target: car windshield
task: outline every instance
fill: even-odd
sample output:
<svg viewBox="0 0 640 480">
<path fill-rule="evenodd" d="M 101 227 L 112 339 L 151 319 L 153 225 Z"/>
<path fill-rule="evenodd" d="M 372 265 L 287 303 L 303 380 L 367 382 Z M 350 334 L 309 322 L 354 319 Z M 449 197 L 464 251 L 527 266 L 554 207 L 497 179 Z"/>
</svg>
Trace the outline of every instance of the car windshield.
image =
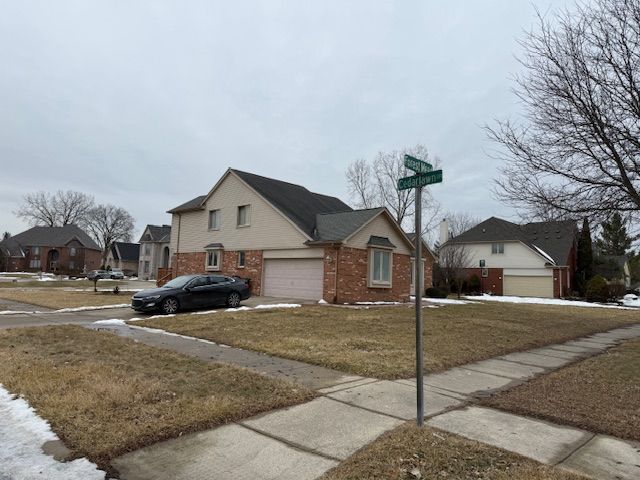
<svg viewBox="0 0 640 480">
<path fill-rule="evenodd" d="M 184 275 L 186 276 L 181 276 L 174 279 L 170 281 L 163 285 L 163 288 L 182 288 L 188 284 L 192 280 L 198 276 L 196 275 Z"/>
</svg>

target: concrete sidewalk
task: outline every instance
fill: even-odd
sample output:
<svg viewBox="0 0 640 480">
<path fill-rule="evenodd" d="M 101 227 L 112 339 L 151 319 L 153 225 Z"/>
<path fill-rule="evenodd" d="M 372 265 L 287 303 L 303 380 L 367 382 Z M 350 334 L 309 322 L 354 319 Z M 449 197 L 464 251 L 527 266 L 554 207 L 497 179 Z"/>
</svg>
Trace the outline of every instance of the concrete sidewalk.
<svg viewBox="0 0 640 480">
<path fill-rule="evenodd" d="M 415 416 L 415 380 L 382 381 L 357 377 L 349 378 L 343 374 L 335 377 L 322 376 L 322 380 L 314 384 L 322 396 L 308 403 L 271 412 L 233 424 L 167 441 L 124 455 L 113 461 L 123 480 L 216 478 L 221 479 L 314 479 L 378 437 Z M 576 360 L 599 353 L 624 340 L 640 336 L 640 324 L 567 342 L 478 362 L 425 377 L 426 416 L 429 425 L 514 452 L 547 464 L 560 466 L 599 479 L 640 479 L 640 445 L 576 429 L 472 405 L 474 398 L 524 382 L 536 375 L 556 369 Z M 143 336 L 137 332 L 132 334 L 137 340 L 166 348 L 175 348 L 177 344 L 160 337 L 179 338 L 179 352 L 189 354 L 185 346 L 190 343 L 199 358 L 215 350 L 212 343 L 203 349 L 199 340 L 148 332 Z M 229 361 L 233 356 L 221 355 L 210 360 Z M 240 365 L 259 371 L 262 367 L 241 362 Z M 303 377 L 288 379 L 310 385 Z M 115 333 L 130 336 L 125 330 Z"/>
</svg>

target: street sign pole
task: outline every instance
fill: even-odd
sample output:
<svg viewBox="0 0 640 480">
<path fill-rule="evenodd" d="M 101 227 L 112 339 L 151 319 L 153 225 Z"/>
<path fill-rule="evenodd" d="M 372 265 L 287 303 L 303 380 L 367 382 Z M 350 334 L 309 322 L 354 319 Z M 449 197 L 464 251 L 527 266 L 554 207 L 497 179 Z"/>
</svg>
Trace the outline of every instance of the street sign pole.
<svg viewBox="0 0 640 480">
<path fill-rule="evenodd" d="M 422 267 L 422 238 L 421 233 L 422 187 L 418 186 L 415 190 L 415 271 L 414 279 L 415 295 L 416 337 L 416 374 L 417 396 L 417 426 L 422 427 L 424 423 L 424 400 L 423 377 L 423 337 L 422 304 L 423 278 L 424 269 Z"/>
</svg>

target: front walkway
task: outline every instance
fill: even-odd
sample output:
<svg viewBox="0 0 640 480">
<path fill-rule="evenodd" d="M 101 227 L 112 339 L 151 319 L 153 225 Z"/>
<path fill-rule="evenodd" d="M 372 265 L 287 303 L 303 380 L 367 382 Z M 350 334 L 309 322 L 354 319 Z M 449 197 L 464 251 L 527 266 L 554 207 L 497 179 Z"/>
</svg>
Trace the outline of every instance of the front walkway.
<svg viewBox="0 0 640 480">
<path fill-rule="evenodd" d="M 123 480 L 216 478 L 221 479 L 314 479 L 384 433 L 415 417 L 415 380 L 384 381 L 347 375 L 343 373 L 233 348 L 206 341 L 130 326 L 93 325 L 92 328 L 109 329 L 117 334 L 206 360 L 233 363 L 267 375 L 291 380 L 317 389 L 321 396 L 308 403 L 272 412 L 214 429 L 159 443 L 125 455 L 113 461 Z M 640 479 L 640 445 L 570 427 L 562 426 L 473 405 L 474 398 L 527 381 L 536 375 L 559 368 L 578 359 L 597 354 L 624 340 L 640 336 L 640 323 L 560 344 L 481 361 L 425 377 L 426 416 L 428 425 L 518 453 L 546 464 L 557 465 L 600 479 Z"/>
</svg>

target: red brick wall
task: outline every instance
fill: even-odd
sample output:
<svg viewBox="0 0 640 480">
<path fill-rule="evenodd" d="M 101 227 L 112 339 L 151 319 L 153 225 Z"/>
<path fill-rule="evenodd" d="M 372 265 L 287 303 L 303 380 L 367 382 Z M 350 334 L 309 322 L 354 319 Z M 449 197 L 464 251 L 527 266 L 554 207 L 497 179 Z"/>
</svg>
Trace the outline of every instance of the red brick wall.
<svg viewBox="0 0 640 480">
<path fill-rule="evenodd" d="M 28 252 L 24 260 L 23 265 L 25 271 L 38 271 L 49 272 L 61 274 L 75 274 L 82 273 L 84 267 L 87 271 L 98 269 L 101 264 L 101 252 L 97 250 L 87 249 L 81 246 L 75 246 L 76 252 L 74 256 L 70 256 L 70 247 L 40 247 L 39 255 L 32 255 L 32 247 L 27 248 Z M 56 249 L 59 253 L 57 264 L 57 270 L 54 272 L 50 269 L 49 260 L 49 252 Z M 32 259 L 40 259 L 40 268 L 28 268 Z M 70 269 L 70 262 L 74 262 L 74 267 Z"/>
<path fill-rule="evenodd" d="M 499 268 L 488 268 L 488 277 L 483 278 L 481 274 L 481 268 L 468 268 L 470 269 L 465 269 L 467 273 L 467 280 L 474 274 L 477 275 L 481 282 L 481 289 L 483 293 L 491 293 L 495 295 L 503 295 L 503 269 Z"/>
<path fill-rule="evenodd" d="M 238 251 L 224 250 L 222 253 L 222 267 L 220 271 L 207 271 L 205 266 L 206 256 L 206 252 L 186 253 L 178 253 L 173 255 L 172 262 L 172 269 L 167 269 L 172 272 L 173 277 L 189 274 L 206 273 L 218 273 L 231 276 L 236 276 L 250 279 L 252 288 L 252 295 L 261 295 L 261 290 L 263 259 L 262 251 L 258 250 L 245 250 L 245 267 L 241 268 L 237 266 Z"/>
<path fill-rule="evenodd" d="M 567 285 L 568 282 L 571 275 L 569 268 L 553 268 L 553 293 L 555 298 L 559 298 L 564 297 L 570 294 L 572 287 Z"/>
<path fill-rule="evenodd" d="M 261 295 L 261 287 L 263 267 L 263 252 L 260 250 L 245 250 L 245 267 L 237 267 L 238 255 L 238 251 L 224 250 L 222 258 L 222 273 L 231 276 L 237 276 L 243 278 L 249 278 L 251 283 L 252 295 Z"/>
<path fill-rule="evenodd" d="M 411 276 L 411 256 L 393 253 L 392 282 L 392 288 L 373 288 L 368 286 L 369 254 L 368 250 L 345 247 L 326 247 L 325 251 L 324 274 L 324 299 L 329 302 L 340 303 L 351 303 L 361 301 L 409 301 Z M 425 257 L 425 286 L 430 286 L 432 282 L 432 261 L 431 257 Z"/>
</svg>

